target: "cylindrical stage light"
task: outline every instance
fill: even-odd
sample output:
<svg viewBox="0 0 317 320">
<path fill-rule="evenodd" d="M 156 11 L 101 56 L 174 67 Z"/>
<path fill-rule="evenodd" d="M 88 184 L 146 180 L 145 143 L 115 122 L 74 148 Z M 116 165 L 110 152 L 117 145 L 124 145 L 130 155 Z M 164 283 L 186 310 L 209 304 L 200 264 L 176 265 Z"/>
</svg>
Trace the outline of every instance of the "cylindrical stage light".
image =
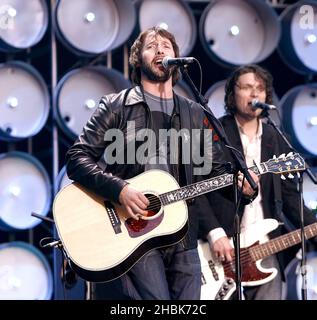
<svg viewBox="0 0 317 320">
<path fill-rule="evenodd" d="M 315 213 L 315 214 L 317 218 L 317 187 L 312 181 L 307 174 L 303 174 L 303 194 L 305 205 Z M 316 177 L 317 171 L 317 167 L 313 168 L 311 168 L 312 172 Z"/>
<path fill-rule="evenodd" d="M 302 280 L 301 275 L 298 271 L 300 267 L 300 262 L 299 257 L 295 257 L 287 266 L 285 270 L 286 280 L 285 292 L 283 293 L 284 299 L 293 300 L 301 300 L 301 296 Z M 309 252 L 307 255 L 306 267 L 307 269 L 307 296 L 308 300 L 317 300 L 317 290 L 316 292 L 317 284 L 317 252 Z M 317 218 L 317 187 L 312 181 L 307 174 L 304 173 L 303 178 L 303 194 L 305 205 L 314 212 Z M 311 169 L 315 177 L 317 172 L 317 167 L 315 167 Z"/>
<path fill-rule="evenodd" d="M 134 28 L 136 23 L 136 11 L 132 1 L 128 0 L 59 0 L 56 5 L 54 17 L 54 25 L 57 35 L 67 48 L 76 54 L 81 55 L 94 55 L 109 51 L 120 46 L 128 39 Z"/>
<path fill-rule="evenodd" d="M 62 264 L 66 262 L 62 256 L 60 250 L 55 250 L 54 253 L 54 299 L 57 300 L 64 299 L 65 291 L 69 300 L 81 300 L 85 299 L 86 295 L 86 283 L 83 279 L 79 278 L 75 272 L 67 265 L 65 266 L 64 277 L 63 275 Z M 56 178 L 55 190 L 54 194 L 56 195 L 59 191 L 69 184 L 73 182 L 73 181 L 69 179 L 66 170 L 66 166 L 63 166 Z M 59 237 L 56 230 L 54 227 L 54 237 Z"/>
<path fill-rule="evenodd" d="M 278 51 L 280 55 L 288 67 L 298 73 L 304 74 L 317 72 L 317 13 L 317 1 L 306 0 L 304 1 L 300 1 L 293 5 L 288 7 L 281 13 L 280 17 L 282 29 L 282 36 L 279 44 Z"/>
<path fill-rule="evenodd" d="M 183 80 L 179 80 L 172 89 L 179 95 L 183 96 L 187 98 L 195 101 L 195 97 L 194 94 L 188 84 Z"/>
<path fill-rule="evenodd" d="M 53 280 L 51 268 L 44 255 L 34 246 L 24 242 L 17 241 L 15 242 L 5 243 L 0 245 L 0 300 L 47 300 L 51 299 L 53 288 Z"/>
<path fill-rule="evenodd" d="M 7 231 L 18 230 L 23 230 L 32 228 L 42 222 L 40 219 L 31 216 L 32 212 L 42 215 L 47 215 L 50 208 L 51 200 L 51 187 L 48 175 L 41 163 L 34 157 L 26 153 L 14 151 L 6 153 L 0 155 L 0 228 Z"/>
<path fill-rule="evenodd" d="M 285 270 L 286 280 L 285 292 L 283 294 L 285 300 L 302 300 L 302 293 L 301 295 L 302 287 L 302 277 L 299 271 L 301 262 L 299 258 L 295 257 L 287 266 Z M 317 252 L 308 252 L 307 255 L 306 265 L 307 277 L 307 300 L 317 300 Z"/>
<path fill-rule="evenodd" d="M 317 136 L 317 83 L 297 86 L 288 91 L 281 99 L 281 104 L 283 111 L 283 119 L 284 127 L 291 136 L 295 146 L 301 151 L 316 156 L 317 154 L 317 139 L 312 138 Z"/>
<path fill-rule="evenodd" d="M 277 14 L 265 1 L 259 0 L 216 0 L 211 2 L 205 9 L 200 19 L 199 33 L 202 44 L 208 55 L 219 64 L 229 67 L 251 63 L 257 63 L 267 58 L 275 49 L 279 41 L 281 29 Z"/>
<path fill-rule="evenodd" d="M 47 28 L 48 22 L 48 9 L 45 0 L 0 0 L 0 50 L 5 51 L 15 51 L 31 47 L 38 43 L 42 38 Z"/>
<path fill-rule="evenodd" d="M 226 81 L 225 80 L 217 82 L 209 88 L 205 94 L 205 98 L 208 99 L 208 106 L 215 116 L 218 118 L 224 115 L 225 114 L 225 110 L 224 106 L 225 106 L 224 100 L 225 94 L 225 85 Z"/>
<path fill-rule="evenodd" d="M 93 67 L 86 67 L 73 70 L 65 75 L 59 82 L 57 87 L 55 96 L 57 109 L 57 121 L 63 131 L 72 139 L 77 137 L 90 117 L 97 107 L 102 96 L 106 94 L 118 92 L 123 89 L 130 87 L 131 83 L 119 72 L 113 69 L 107 69 L 106 67 L 97 66 Z"/>
<path fill-rule="evenodd" d="M 55 194 L 63 188 L 73 182 L 68 176 L 66 170 L 66 166 L 63 166 L 58 175 L 56 179 L 57 183 L 56 182 L 56 187 Z"/>
<path fill-rule="evenodd" d="M 0 139 L 9 140 L 17 140 L 33 136 L 39 132 L 47 121 L 50 106 L 48 89 L 41 75 L 31 66 L 22 62 L 16 61 L 0 64 L 0 107 L 1 111 L 0 122 Z"/>
<path fill-rule="evenodd" d="M 180 49 L 180 56 L 185 56 L 190 53 L 195 43 L 197 35 L 197 31 L 195 19 L 191 10 L 185 1 L 179 0 L 138 0 L 137 4 L 139 16 L 139 29 L 142 31 L 154 26 L 159 26 L 174 34 L 175 37 Z"/>
</svg>

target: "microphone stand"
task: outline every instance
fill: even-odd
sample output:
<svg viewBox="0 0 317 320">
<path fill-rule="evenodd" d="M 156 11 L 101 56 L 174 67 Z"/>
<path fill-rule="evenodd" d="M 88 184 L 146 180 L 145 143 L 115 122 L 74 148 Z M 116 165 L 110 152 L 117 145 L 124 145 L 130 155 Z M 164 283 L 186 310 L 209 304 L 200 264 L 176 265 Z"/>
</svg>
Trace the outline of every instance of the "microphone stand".
<svg viewBox="0 0 317 320">
<path fill-rule="evenodd" d="M 233 178 L 235 207 L 236 206 L 235 213 L 236 211 L 235 220 L 235 234 L 233 238 L 234 242 L 235 252 L 235 277 L 237 296 L 237 300 L 242 300 L 241 275 L 240 250 L 240 224 L 238 212 L 237 191 L 237 177 L 238 171 L 242 172 L 252 188 L 255 192 L 258 188 L 255 182 L 251 176 L 249 172 L 246 164 L 242 155 L 238 150 L 231 146 L 219 120 L 216 118 L 208 106 L 208 102 L 201 94 L 198 90 L 188 74 L 187 70 L 186 66 L 180 66 L 181 73 L 187 81 L 195 95 L 197 100 L 200 104 L 207 118 L 211 124 L 214 130 L 224 144 L 230 151 L 235 161 L 234 175 Z"/>
<path fill-rule="evenodd" d="M 305 243 L 304 220 L 304 211 L 303 188 L 303 175 L 299 172 L 298 190 L 300 195 L 299 203 L 300 207 L 300 218 L 301 240 L 301 248 L 302 252 L 301 263 L 302 288 L 301 290 L 302 300 L 307 300 L 307 281 L 306 258 L 306 247 Z M 267 123 L 271 125 L 283 140 L 290 149 L 294 152 L 296 151 L 294 148 L 270 116 L 268 112 L 266 111 L 263 113 L 267 120 Z M 305 160 L 305 167 L 306 167 L 305 171 L 308 175 L 314 184 L 317 184 L 317 179 L 314 175 Z"/>
</svg>

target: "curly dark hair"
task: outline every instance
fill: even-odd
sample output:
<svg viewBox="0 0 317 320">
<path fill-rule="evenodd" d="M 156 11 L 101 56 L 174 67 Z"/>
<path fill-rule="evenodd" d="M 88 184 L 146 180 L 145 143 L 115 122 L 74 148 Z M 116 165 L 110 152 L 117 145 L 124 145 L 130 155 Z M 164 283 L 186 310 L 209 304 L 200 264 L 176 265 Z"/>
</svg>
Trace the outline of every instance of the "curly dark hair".
<svg viewBox="0 0 317 320">
<path fill-rule="evenodd" d="M 235 99 L 234 88 L 240 76 L 247 73 L 253 73 L 265 83 L 266 91 L 266 103 L 271 104 L 273 103 L 273 80 L 272 76 L 268 71 L 263 68 L 259 66 L 254 64 L 246 65 L 240 67 L 236 69 L 226 81 L 225 90 L 225 107 L 226 113 L 234 115 L 236 112 L 236 103 Z"/>
<path fill-rule="evenodd" d="M 162 28 L 155 26 L 157 27 L 152 27 L 142 32 L 134 42 L 132 46 L 129 58 L 129 62 L 132 69 L 131 74 L 131 78 L 133 83 L 137 85 L 141 85 L 141 71 L 142 57 L 141 55 L 144 43 L 145 40 L 148 34 L 153 33 L 167 39 L 171 42 L 175 55 L 175 57 L 179 57 L 179 48 L 176 42 L 174 35 Z M 178 69 L 174 68 L 172 71 L 172 83 L 174 86 L 180 76 Z"/>
</svg>

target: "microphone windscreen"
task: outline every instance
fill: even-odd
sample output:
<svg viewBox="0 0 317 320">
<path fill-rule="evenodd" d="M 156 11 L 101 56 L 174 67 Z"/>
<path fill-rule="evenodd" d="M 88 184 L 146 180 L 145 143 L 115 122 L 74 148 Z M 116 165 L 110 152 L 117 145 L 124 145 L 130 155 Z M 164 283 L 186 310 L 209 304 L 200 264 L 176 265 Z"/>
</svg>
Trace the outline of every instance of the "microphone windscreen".
<svg viewBox="0 0 317 320">
<path fill-rule="evenodd" d="M 257 107 L 257 105 L 259 101 L 257 99 L 253 99 L 251 102 L 252 107 L 255 107 L 253 108 Z"/>
</svg>

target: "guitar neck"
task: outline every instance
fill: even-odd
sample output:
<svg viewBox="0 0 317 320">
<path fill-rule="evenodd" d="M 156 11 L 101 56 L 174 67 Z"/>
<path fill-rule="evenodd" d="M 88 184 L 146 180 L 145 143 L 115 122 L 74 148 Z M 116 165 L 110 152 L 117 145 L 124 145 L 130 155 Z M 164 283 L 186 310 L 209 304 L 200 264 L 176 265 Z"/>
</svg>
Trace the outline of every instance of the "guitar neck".
<svg viewBox="0 0 317 320">
<path fill-rule="evenodd" d="M 187 200 L 198 196 L 233 184 L 233 174 L 225 174 L 215 177 L 180 188 L 160 195 L 159 197 L 163 205 L 167 205 L 178 201 Z M 277 158 L 275 156 L 271 159 L 256 166 L 249 168 L 251 170 L 257 175 L 261 175 L 268 172 L 279 174 L 286 172 L 305 170 L 305 162 L 303 158 L 298 154 L 289 153 L 286 157 L 284 153 Z"/>
<path fill-rule="evenodd" d="M 263 244 L 258 245 L 254 247 L 249 248 L 249 251 L 252 258 L 255 261 L 259 260 L 288 248 L 297 244 L 301 242 L 301 231 L 302 230 L 298 229 L 285 235 L 280 236 L 269 241 Z M 309 239 L 317 235 L 317 222 L 305 227 L 304 228 L 305 239 Z"/>
<path fill-rule="evenodd" d="M 183 187 L 160 195 L 160 199 L 163 205 L 167 205 L 176 202 L 190 199 L 215 190 L 220 189 L 233 184 L 233 180 L 234 174 L 224 174 L 219 176 L 215 177 Z M 257 166 L 255 166 L 248 168 L 258 175 L 268 172 L 268 170 L 264 163 L 261 163 L 261 173 Z"/>
</svg>

